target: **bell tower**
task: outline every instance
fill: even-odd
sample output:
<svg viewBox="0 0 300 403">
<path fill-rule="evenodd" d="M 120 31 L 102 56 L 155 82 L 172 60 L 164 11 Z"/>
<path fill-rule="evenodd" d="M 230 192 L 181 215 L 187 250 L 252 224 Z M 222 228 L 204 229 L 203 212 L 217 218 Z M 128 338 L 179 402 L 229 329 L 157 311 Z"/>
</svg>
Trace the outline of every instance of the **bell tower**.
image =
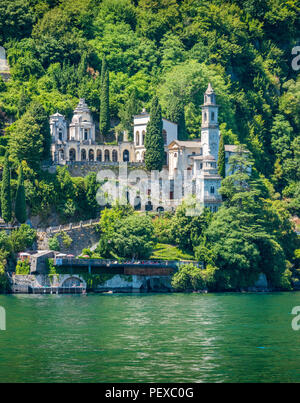
<svg viewBox="0 0 300 403">
<path fill-rule="evenodd" d="M 201 136 L 201 140 L 203 151 L 204 156 L 211 154 L 217 162 L 218 157 L 219 141 L 219 137 L 218 112 L 218 106 L 216 103 L 216 96 L 211 84 L 210 82 L 206 91 L 204 95 L 204 103 L 202 106 L 202 119 Z"/>
</svg>

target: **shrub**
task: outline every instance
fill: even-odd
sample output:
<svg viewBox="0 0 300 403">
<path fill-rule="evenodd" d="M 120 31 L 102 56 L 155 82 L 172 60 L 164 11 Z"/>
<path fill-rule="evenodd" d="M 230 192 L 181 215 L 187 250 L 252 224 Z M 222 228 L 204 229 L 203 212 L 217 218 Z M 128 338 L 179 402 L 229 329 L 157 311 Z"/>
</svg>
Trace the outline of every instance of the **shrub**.
<svg viewBox="0 0 300 403">
<path fill-rule="evenodd" d="M 10 238 L 11 243 L 13 252 L 16 253 L 20 252 L 27 248 L 31 247 L 36 239 L 36 231 L 26 224 L 22 224 L 17 230 L 12 231 L 12 232 L 9 238 Z"/>
<path fill-rule="evenodd" d="M 204 270 L 191 264 L 187 264 L 180 267 L 177 273 L 175 273 L 172 279 L 172 286 L 176 291 L 199 290 L 208 289 L 210 290 L 214 289 L 215 285 L 215 273 L 217 269 L 210 265 Z"/>
<path fill-rule="evenodd" d="M 28 259 L 24 259 L 26 260 L 18 260 L 16 267 L 16 274 L 19 275 L 26 275 L 30 274 L 30 264 Z"/>
<path fill-rule="evenodd" d="M 55 235 L 55 236 L 49 239 L 48 244 L 50 249 L 55 251 L 59 251 L 60 250 L 60 246 L 59 241 L 57 235 Z"/>
<path fill-rule="evenodd" d="M 65 232 L 63 230 L 60 234 L 62 241 L 62 242 L 65 247 L 65 248 L 69 248 L 71 245 L 73 241 L 72 238 Z"/>
<path fill-rule="evenodd" d="M 282 290 L 288 291 L 292 290 L 291 279 L 292 281 L 292 272 L 288 269 L 287 269 L 282 273 L 279 286 Z"/>
</svg>

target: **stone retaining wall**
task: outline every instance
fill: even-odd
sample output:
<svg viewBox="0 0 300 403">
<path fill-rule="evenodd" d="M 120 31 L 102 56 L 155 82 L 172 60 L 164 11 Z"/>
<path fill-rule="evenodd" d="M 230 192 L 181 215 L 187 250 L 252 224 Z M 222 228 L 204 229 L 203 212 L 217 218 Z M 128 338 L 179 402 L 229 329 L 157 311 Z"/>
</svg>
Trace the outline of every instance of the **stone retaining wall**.
<svg viewBox="0 0 300 403">
<path fill-rule="evenodd" d="M 72 238 L 72 242 L 69 248 L 65 247 L 59 235 L 58 239 L 60 244 L 60 252 L 70 254 L 76 255 L 80 254 L 83 248 L 88 248 L 99 241 L 100 237 L 96 231 L 94 226 L 89 226 L 83 227 L 74 228 L 67 230 L 62 230 Z M 37 246 L 39 250 L 49 250 L 49 239 L 53 237 L 53 236 L 59 232 L 50 233 L 43 231 L 37 231 Z"/>
</svg>

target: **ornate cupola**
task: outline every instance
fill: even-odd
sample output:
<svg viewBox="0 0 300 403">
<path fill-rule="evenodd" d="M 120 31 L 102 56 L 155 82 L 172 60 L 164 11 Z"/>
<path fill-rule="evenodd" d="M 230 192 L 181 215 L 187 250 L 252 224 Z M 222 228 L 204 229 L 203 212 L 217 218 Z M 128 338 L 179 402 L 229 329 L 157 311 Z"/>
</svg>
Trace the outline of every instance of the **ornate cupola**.
<svg viewBox="0 0 300 403">
<path fill-rule="evenodd" d="M 90 109 L 89 108 L 85 101 L 85 99 L 81 98 L 77 106 L 74 111 L 73 117 L 71 123 L 69 127 L 69 140 L 72 141 L 86 142 L 92 144 L 95 140 L 95 127 Z"/>
</svg>

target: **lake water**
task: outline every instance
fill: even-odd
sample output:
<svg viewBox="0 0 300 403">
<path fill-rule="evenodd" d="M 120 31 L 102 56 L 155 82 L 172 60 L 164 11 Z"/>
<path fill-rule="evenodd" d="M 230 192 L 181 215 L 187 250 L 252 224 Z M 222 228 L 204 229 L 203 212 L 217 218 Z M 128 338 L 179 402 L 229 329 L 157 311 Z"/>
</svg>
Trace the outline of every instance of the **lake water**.
<svg viewBox="0 0 300 403">
<path fill-rule="evenodd" d="M 300 304 L 300 293 L 244 294 L 124 294 L 79 296 L 63 295 L 0 295 L 0 305 L 6 309 L 7 321 L 7 331 L 0 331 L 0 381 L 19 382 L 266 382 L 300 382 L 300 331 L 292 331 L 291 322 L 294 317 L 291 313 L 292 308 Z"/>
</svg>

